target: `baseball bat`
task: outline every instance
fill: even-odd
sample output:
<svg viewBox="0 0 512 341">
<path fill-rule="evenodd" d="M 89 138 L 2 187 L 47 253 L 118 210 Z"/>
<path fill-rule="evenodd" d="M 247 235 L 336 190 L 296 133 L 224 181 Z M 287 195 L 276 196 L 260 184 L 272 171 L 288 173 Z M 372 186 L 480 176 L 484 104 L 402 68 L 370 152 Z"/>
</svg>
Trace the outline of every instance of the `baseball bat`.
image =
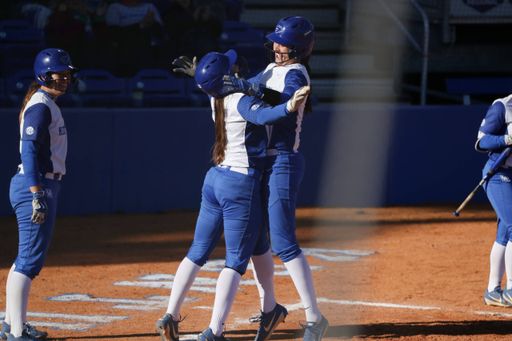
<svg viewBox="0 0 512 341">
<path fill-rule="evenodd" d="M 487 173 L 484 177 L 476 187 L 468 196 L 464 201 L 453 214 L 457 217 L 459 217 L 459 214 L 465 206 L 473 197 L 486 181 L 492 177 L 495 173 L 498 168 L 505 162 L 512 152 L 512 147 L 506 147 L 502 152 L 498 158 L 491 167 Z"/>
</svg>

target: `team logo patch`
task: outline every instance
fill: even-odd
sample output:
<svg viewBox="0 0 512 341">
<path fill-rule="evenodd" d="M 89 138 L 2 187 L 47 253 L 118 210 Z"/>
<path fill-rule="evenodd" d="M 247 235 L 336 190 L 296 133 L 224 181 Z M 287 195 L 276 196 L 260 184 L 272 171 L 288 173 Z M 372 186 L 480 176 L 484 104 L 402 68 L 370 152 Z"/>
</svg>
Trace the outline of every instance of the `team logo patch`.
<svg viewBox="0 0 512 341">
<path fill-rule="evenodd" d="M 46 194 L 46 197 L 49 198 L 53 198 L 53 193 L 51 189 L 47 189 L 45 190 Z"/>
<path fill-rule="evenodd" d="M 276 34 L 278 34 L 284 31 L 284 27 L 280 26 L 282 25 L 277 25 L 275 31 Z"/>
<path fill-rule="evenodd" d="M 485 119 L 483 119 L 481 125 L 482 126 L 486 125 L 485 124 Z"/>
<path fill-rule="evenodd" d="M 70 64 L 69 61 L 69 56 L 65 55 L 64 55 L 60 57 L 60 61 L 64 64 Z"/>
<path fill-rule="evenodd" d="M 252 112 L 253 111 L 257 110 L 260 106 L 260 104 L 254 104 L 251 108 Z"/>
<path fill-rule="evenodd" d="M 35 131 L 35 130 L 32 126 L 28 126 L 30 127 L 27 127 L 25 131 L 27 135 L 33 135 Z"/>
<path fill-rule="evenodd" d="M 66 133 L 66 127 L 64 126 L 60 127 L 59 128 L 59 135 L 65 135 Z"/>
<path fill-rule="evenodd" d="M 501 177 L 502 182 L 509 183 L 511 182 L 510 178 L 508 176 L 500 174 L 500 179 Z"/>
</svg>

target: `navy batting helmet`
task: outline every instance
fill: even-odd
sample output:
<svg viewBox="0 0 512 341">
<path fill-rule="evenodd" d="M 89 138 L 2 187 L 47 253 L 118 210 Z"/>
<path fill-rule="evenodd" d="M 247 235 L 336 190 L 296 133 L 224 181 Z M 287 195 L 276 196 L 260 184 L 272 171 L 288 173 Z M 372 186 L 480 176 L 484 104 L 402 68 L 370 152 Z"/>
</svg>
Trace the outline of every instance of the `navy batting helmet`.
<svg viewBox="0 0 512 341">
<path fill-rule="evenodd" d="M 46 86 L 50 84 L 51 80 L 49 73 L 59 72 L 66 70 L 72 70 L 72 74 L 77 70 L 72 64 L 69 54 L 65 51 L 61 49 L 50 48 L 42 51 L 37 55 L 34 65 L 34 70 L 37 82 L 41 85 Z M 73 83 L 77 80 L 73 79 L 72 82 Z"/>
<path fill-rule="evenodd" d="M 311 54 L 314 42 L 314 26 L 305 18 L 298 16 L 289 16 L 291 17 L 286 17 L 280 20 L 276 26 L 274 32 L 266 36 L 271 41 L 281 45 L 289 45 L 294 46 L 290 52 L 290 58 L 301 59 L 306 57 Z"/>
<path fill-rule="evenodd" d="M 223 91 L 224 83 L 223 76 L 230 74 L 232 66 L 233 66 L 237 58 L 237 54 L 234 50 L 230 50 L 224 54 L 216 52 L 209 53 L 202 58 L 197 67 L 195 75 L 195 81 L 202 91 L 213 97 L 221 97 L 228 93 Z"/>
</svg>

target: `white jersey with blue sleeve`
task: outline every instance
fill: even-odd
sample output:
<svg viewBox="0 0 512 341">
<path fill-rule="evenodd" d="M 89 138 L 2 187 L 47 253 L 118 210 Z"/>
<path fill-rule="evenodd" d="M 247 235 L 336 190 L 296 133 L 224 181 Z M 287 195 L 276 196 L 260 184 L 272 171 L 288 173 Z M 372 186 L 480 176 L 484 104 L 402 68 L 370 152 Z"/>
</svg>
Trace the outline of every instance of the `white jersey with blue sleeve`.
<svg viewBox="0 0 512 341">
<path fill-rule="evenodd" d="M 32 141 L 38 143 L 40 146 L 37 157 L 39 173 L 43 174 L 48 173 L 58 173 L 64 175 L 66 171 L 65 161 L 67 153 L 67 136 L 65 123 L 60 110 L 50 95 L 42 90 L 39 90 L 32 95 L 23 112 L 20 127 L 20 154 L 24 154 L 23 145 L 23 141 Z M 23 171 L 23 160 L 19 166 Z"/>
<path fill-rule="evenodd" d="M 475 147 L 477 151 L 485 152 L 489 152 L 489 158 L 494 161 L 498 158 L 502 150 L 507 146 L 505 142 L 504 135 L 512 133 L 512 95 L 495 100 L 488 110 L 485 117 L 482 122 L 478 132 L 478 138 Z M 510 157 L 505 164 L 512 167 L 512 160 Z"/>
<path fill-rule="evenodd" d="M 300 63 L 296 63 L 283 66 L 278 66 L 274 63 L 270 63 L 263 72 L 260 79 L 260 83 L 268 88 L 281 92 L 281 103 L 287 101 L 293 94 L 297 90 L 303 86 L 310 86 L 310 79 L 306 67 Z M 305 106 L 306 98 L 297 111 L 295 115 L 291 115 L 275 124 L 269 129 L 270 139 L 268 149 L 276 149 L 283 151 L 297 152 L 300 144 L 300 135 Z"/>
</svg>

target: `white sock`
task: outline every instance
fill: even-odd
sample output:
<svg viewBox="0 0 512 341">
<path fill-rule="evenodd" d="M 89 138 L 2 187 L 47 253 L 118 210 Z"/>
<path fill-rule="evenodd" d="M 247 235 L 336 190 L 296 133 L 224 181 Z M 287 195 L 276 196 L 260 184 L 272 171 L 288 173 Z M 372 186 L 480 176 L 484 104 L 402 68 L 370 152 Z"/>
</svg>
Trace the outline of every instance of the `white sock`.
<svg viewBox="0 0 512 341">
<path fill-rule="evenodd" d="M 505 264 L 506 274 L 507 280 L 506 289 L 512 289 L 512 242 L 508 241 L 505 252 Z"/>
<path fill-rule="evenodd" d="M 496 242 L 494 242 L 490 255 L 490 270 L 488 286 L 487 291 L 492 292 L 498 285 L 501 289 L 501 284 L 502 280 L 505 270 L 505 255 L 506 247 Z"/>
<path fill-rule="evenodd" d="M 9 272 L 8 277 L 6 283 L 6 312 L 4 320 L 6 323 L 10 325 L 11 323 L 10 311 L 9 286 L 10 278 L 12 278 L 12 273 L 13 273 L 16 266 L 13 264 Z"/>
<path fill-rule="evenodd" d="M 251 257 L 253 268 L 253 273 L 259 293 L 261 305 L 261 310 L 265 313 L 272 311 L 275 307 L 277 303 L 275 297 L 273 277 L 274 273 L 274 263 L 270 248 L 265 254 Z"/>
<path fill-rule="evenodd" d="M 179 319 L 179 313 L 185 299 L 201 267 L 193 262 L 187 258 L 184 258 L 179 267 L 176 274 L 174 279 L 169 302 L 167 313 L 171 314 L 175 320 Z"/>
<path fill-rule="evenodd" d="M 300 296 L 305 309 L 306 317 L 306 322 L 315 322 L 317 323 L 321 321 L 322 315 L 318 308 L 311 270 L 308 261 L 302 252 L 299 256 L 288 262 L 284 263 L 291 277 Z"/>
<path fill-rule="evenodd" d="M 216 288 L 216 292 L 212 317 L 209 328 L 210 327 L 214 335 L 221 336 L 227 318 L 235 299 L 241 278 L 240 274 L 234 270 L 229 268 L 224 268 L 219 276 Z"/>
<path fill-rule="evenodd" d="M 16 337 L 20 337 L 24 328 L 24 324 L 26 320 L 28 302 L 31 284 L 32 280 L 24 274 L 14 271 L 10 277 L 8 292 L 10 301 L 9 305 L 11 324 L 11 334 Z"/>
</svg>

